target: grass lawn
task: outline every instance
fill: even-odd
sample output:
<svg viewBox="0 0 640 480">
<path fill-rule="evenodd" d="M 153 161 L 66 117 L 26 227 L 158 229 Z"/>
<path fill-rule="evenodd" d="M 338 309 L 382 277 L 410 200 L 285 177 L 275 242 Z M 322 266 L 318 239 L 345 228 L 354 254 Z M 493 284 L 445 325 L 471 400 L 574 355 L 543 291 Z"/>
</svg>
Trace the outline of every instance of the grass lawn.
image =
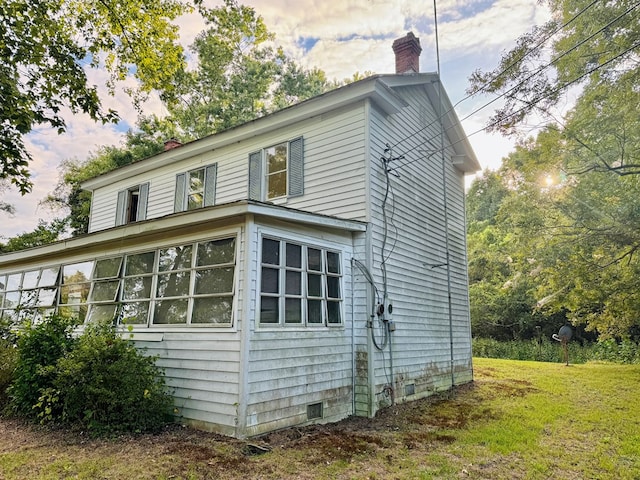
<svg viewBox="0 0 640 480">
<path fill-rule="evenodd" d="M 98 440 L 59 431 L 49 431 L 0 418 L 0 479 L 251 479 L 559 479 L 640 479 L 640 365 L 587 364 L 570 365 L 476 358 L 474 362 L 475 381 L 450 393 L 386 409 L 374 419 L 353 418 L 336 424 L 286 430 L 248 441 L 240 441 L 179 427 L 171 428 L 161 434 Z"/>
</svg>

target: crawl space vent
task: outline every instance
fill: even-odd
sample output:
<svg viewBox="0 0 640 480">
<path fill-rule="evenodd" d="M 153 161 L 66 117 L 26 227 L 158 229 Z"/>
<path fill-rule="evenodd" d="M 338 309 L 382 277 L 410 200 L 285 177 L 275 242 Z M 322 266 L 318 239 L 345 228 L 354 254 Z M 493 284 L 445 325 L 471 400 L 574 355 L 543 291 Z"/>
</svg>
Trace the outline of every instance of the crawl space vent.
<svg viewBox="0 0 640 480">
<path fill-rule="evenodd" d="M 415 384 L 411 383 L 412 384 L 406 384 L 405 387 L 405 396 L 410 396 L 415 394 Z"/>
<path fill-rule="evenodd" d="M 310 404 L 307 407 L 307 414 L 308 420 L 316 419 L 318 418 L 322 418 L 323 414 L 323 405 L 320 401 L 320 403 Z"/>
</svg>

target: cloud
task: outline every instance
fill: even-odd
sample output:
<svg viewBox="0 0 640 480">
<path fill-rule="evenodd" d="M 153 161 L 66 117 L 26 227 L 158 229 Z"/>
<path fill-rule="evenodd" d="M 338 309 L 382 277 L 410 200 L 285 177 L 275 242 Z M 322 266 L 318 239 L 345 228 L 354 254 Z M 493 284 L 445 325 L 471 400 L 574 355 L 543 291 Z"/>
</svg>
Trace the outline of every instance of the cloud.
<svg viewBox="0 0 640 480">
<path fill-rule="evenodd" d="M 436 61 L 433 10 L 431 3 L 412 0 L 346 0 L 340 1 L 310 0 L 240 0 L 238 2 L 254 7 L 286 52 L 306 68 L 318 67 L 326 72 L 328 78 L 341 80 L 350 77 L 356 72 L 392 73 L 395 67 L 391 43 L 411 29 L 420 39 L 422 48 L 421 71 L 436 71 Z M 443 0 L 437 2 L 441 73 L 446 90 L 454 103 L 464 98 L 468 75 L 477 68 L 489 69 L 495 66 L 502 52 L 535 23 L 542 23 L 548 19 L 548 11 L 532 0 Z M 122 132 L 135 125 L 138 114 L 120 85 L 114 97 L 105 94 L 106 72 L 92 69 L 88 73 L 90 83 L 99 85 L 104 107 L 117 110 L 123 121 L 118 125 L 102 125 L 94 123 L 84 115 L 66 116 L 69 131 L 60 136 L 47 128 L 38 128 L 27 137 L 27 144 L 34 157 L 31 168 L 34 184 L 33 192 L 23 198 L 15 191 L 4 194 L 2 199 L 17 206 L 17 215 L 0 226 L 0 236 L 9 236 L 34 229 L 39 219 L 52 217 L 37 203 L 52 191 L 58 179 L 58 165 L 66 158 L 84 159 L 101 145 L 120 144 Z M 510 150 L 511 142 L 501 137 L 484 133 L 474 134 L 470 139 L 483 166 L 495 168 Z M 194 14 L 178 18 L 181 41 L 186 49 L 204 27 L 204 22 Z M 464 122 L 465 130 L 470 133 L 482 128 L 491 108 Z M 144 114 L 166 114 L 157 96 L 152 96 L 144 106 Z M 457 107 L 461 117 L 473 111 L 482 100 L 469 100 Z M 128 79 L 124 86 L 135 86 L 134 79 Z M 222 3 L 204 0 L 209 7 Z"/>
</svg>

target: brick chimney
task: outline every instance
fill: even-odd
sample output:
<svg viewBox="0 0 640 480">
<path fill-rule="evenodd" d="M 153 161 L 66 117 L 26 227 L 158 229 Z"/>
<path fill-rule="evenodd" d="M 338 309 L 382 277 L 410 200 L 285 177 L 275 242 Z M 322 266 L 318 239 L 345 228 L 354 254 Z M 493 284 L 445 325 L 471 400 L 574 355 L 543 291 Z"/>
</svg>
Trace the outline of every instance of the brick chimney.
<svg viewBox="0 0 640 480">
<path fill-rule="evenodd" d="M 413 33 L 409 32 L 406 36 L 395 40 L 392 46 L 395 56 L 396 74 L 413 73 L 419 73 L 419 57 L 422 50 L 419 39 L 415 37 Z"/>
<path fill-rule="evenodd" d="M 164 147 L 163 151 L 166 151 L 182 146 L 182 143 L 177 140 L 173 138 L 170 139 L 164 142 Z"/>
</svg>

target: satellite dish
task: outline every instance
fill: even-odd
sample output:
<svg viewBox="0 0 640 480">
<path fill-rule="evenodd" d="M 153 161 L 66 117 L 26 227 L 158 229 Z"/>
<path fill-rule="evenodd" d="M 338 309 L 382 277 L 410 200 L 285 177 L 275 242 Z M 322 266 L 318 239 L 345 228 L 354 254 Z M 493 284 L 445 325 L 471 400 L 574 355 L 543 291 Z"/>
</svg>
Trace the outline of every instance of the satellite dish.
<svg viewBox="0 0 640 480">
<path fill-rule="evenodd" d="M 557 334 L 553 334 L 552 337 L 555 340 L 561 342 L 565 361 L 566 365 L 570 364 L 569 363 L 568 358 L 568 343 L 572 336 L 573 332 L 572 327 L 566 324 L 562 326 Z"/>
<path fill-rule="evenodd" d="M 569 325 L 565 325 L 560 328 L 558 334 L 553 334 L 552 337 L 554 340 L 562 342 L 568 342 L 571 338 L 573 333 L 572 329 Z"/>
</svg>

